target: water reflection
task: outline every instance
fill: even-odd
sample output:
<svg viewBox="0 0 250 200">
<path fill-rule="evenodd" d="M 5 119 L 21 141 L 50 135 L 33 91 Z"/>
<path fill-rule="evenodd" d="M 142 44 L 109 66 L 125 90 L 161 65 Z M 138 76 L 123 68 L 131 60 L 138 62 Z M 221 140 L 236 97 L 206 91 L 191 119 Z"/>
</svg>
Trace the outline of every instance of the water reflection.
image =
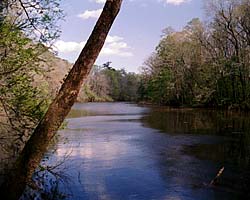
<svg viewBox="0 0 250 200">
<path fill-rule="evenodd" d="M 242 199 L 247 198 L 249 194 L 246 188 L 249 178 L 249 139 L 250 121 L 246 115 L 223 112 L 196 110 L 171 110 L 163 108 L 140 107 L 136 105 L 123 103 L 97 103 L 95 104 L 76 104 L 68 118 L 68 128 L 59 132 L 62 138 L 67 138 L 67 143 L 59 142 L 56 147 L 56 151 L 50 154 L 50 162 L 54 162 L 70 152 L 70 155 L 63 165 L 72 181 L 67 185 L 71 192 L 69 199 L 132 199 L 141 200 L 155 199 L 159 200 L 198 199 Z M 207 185 L 215 175 L 221 166 L 225 166 L 225 172 L 221 178 L 220 183 L 214 187 L 208 187 Z M 64 185 L 60 185 L 59 190 L 67 191 Z"/>
<path fill-rule="evenodd" d="M 250 128 L 250 119 L 248 114 L 244 113 L 225 112 L 221 111 L 189 109 L 185 110 L 171 109 L 164 109 L 154 108 L 151 113 L 143 118 L 144 125 L 150 127 L 161 130 L 166 133 L 174 135 L 181 135 L 186 134 L 202 136 L 205 135 L 211 135 L 216 140 L 212 142 L 200 140 L 198 144 L 190 144 L 184 145 L 182 152 L 189 155 L 194 156 L 199 159 L 205 161 L 211 161 L 219 166 L 225 166 L 226 170 L 220 181 L 219 185 L 225 189 L 250 195 L 249 194 L 248 188 L 250 184 Z"/>
</svg>

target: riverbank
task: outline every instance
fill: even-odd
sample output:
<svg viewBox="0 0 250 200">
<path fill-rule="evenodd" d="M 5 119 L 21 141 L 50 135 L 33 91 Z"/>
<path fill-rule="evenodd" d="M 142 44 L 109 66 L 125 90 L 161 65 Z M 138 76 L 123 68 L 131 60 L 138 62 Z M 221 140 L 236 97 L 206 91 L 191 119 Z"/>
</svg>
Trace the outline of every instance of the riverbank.
<svg viewBox="0 0 250 200">
<path fill-rule="evenodd" d="M 186 105 L 167 105 L 155 103 L 148 101 L 140 101 L 139 100 L 138 105 L 153 106 L 165 107 L 171 109 L 204 109 L 213 110 L 224 111 L 241 112 L 249 112 L 250 110 L 250 105 L 244 105 L 246 104 L 240 105 L 236 104 L 228 106 L 211 106 L 202 104 Z"/>
</svg>

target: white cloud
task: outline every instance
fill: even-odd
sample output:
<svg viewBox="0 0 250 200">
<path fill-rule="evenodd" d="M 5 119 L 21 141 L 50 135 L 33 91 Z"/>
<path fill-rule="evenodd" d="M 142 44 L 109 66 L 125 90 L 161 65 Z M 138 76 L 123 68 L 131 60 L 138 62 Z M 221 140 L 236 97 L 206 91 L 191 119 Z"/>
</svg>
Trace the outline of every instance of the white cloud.
<svg viewBox="0 0 250 200">
<path fill-rule="evenodd" d="M 106 41 L 106 43 L 113 43 L 118 42 L 123 40 L 123 38 L 118 36 L 112 36 L 108 35 Z"/>
<path fill-rule="evenodd" d="M 105 44 L 101 52 L 101 55 L 106 56 L 112 56 L 129 57 L 133 56 L 133 53 L 130 51 L 131 49 L 128 45 L 124 40 L 124 38 L 117 36 L 111 36 L 109 35 L 106 40 Z M 59 52 L 60 53 L 68 53 L 77 52 L 81 51 L 84 46 L 86 42 L 85 41 L 77 43 L 78 42 L 71 42 L 73 41 L 68 42 L 61 40 L 60 40 L 55 43 L 53 48 L 54 50 Z"/>
<path fill-rule="evenodd" d="M 178 5 L 189 2 L 191 0 L 159 0 L 166 3 L 168 4 L 177 5 Z"/>
<path fill-rule="evenodd" d="M 90 0 L 97 3 L 102 4 L 106 2 L 106 0 Z"/>
<path fill-rule="evenodd" d="M 60 40 L 56 42 L 55 43 L 53 47 L 53 50 L 58 51 L 60 53 L 68 53 L 72 52 L 81 51 L 81 50 L 84 46 L 86 42 L 84 41 L 79 43 L 75 42 L 67 42 Z"/>
<path fill-rule="evenodd" d="M 105 55 L 107 56 L 114 55 L 122 57 L 129 57 L 133 56 L 133 53 L 128 50 L 132 49 L 127 45 L 127 43 L 123 41 L 123 38 L 115 36 L 113 37 L 109 36 L 105 45 L 101 52 L 101 55 Z"/>
<path fill-rule="evenodd" d="M 91 18 L 98 18 L 100 15 L 102 11 L 102 9 L 99 9 L 95 10 L 87 10 L 77 16 L 85 20 Z"/>
</svg>

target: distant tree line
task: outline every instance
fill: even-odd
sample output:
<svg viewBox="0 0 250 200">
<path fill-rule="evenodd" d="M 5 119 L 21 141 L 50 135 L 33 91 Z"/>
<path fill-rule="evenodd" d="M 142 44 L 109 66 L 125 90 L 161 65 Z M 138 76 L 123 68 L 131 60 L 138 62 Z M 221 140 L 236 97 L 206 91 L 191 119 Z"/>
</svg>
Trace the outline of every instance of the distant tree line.
<svg viewBox="0 0 250 200">
<path fill-rule="evenodd" d="M 171 28 L 166 28 L 163 32 L 162 38 L 152 56 L 146 61 L 142 71 L 142 77 L 138 93 L 141 100 L 149 101 L 161 104 L 178 106 L 185 105 L 249 109 L 250 107 L 250 7 L 250 0 L 232 0 L 228 1 L 220 0 L 218 1 L 209 1 L 206 8 L 209 14 L 208 22 L 204 23 L 198 19 L 194 19 L 187 24 L 182 31 L 175 31 Z"/>
<path fill-rule="evenodd" d="M 111 61 L 100 66 L 94 66 L 90 75 L 88 78 L 87 82 L 83 87 L 83 92 L 80 96 L 79 100 L 82 101 L 138 101 L 138 90 L 140 79 L 140 77 L 137 73 L 127 72 L 123 69 L 117 70 L 111 67 L 110 68 Z"/>
</svg>

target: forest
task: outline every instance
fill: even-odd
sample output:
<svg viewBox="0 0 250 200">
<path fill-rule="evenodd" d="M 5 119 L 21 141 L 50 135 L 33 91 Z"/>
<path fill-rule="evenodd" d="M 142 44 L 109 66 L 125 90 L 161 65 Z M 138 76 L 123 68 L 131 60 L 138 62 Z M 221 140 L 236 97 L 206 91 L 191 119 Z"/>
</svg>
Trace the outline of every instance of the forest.
<svg viewBox="0 0 250 200">
<path fill-rule="evenodd" d="M 222 108 L 250 109 L 250 9 L 250 1 L 221 1 L 218 3 L 212 3 L 206 6 L 208 19 L 205 23 L 197 18 L 193 19 L 180 31 L 175 31 L 170 27 L 164 29 L 162 37 L 155 51 L 150 58 L 147 59 L 143 68 L 139 90 L 139 98 L 145 100 L 156 103 L 166 105 L 180 106 L 184 105 L 189 106 L 200 106 Z"/>
<path fill-rule="evenodd" d="M 72 64 L 57 57 L 57 53 L 53 49 L 53 44 L 60 36 L 60 27 L 56 24 L 65 17 L 60 5 L 60 0 L 21 1 L 13 0 L 2 0 L 0 4 L 0 141 L 0 172 L 9 169 L 14 162 L 23 168 L 12 176 L 5 189 L 9 188 L 16 175 L 25 174 L 30 178 L 44 155 L 45 150 L 60 128 L 75 102 L 130 102 L 175 107 L 187 107 L 250 111 L 250 0 L 210 1 L 205 5 L 206 21 L 196 18 L 187 23 L 181 30 L 175 30 L 171 27 L 167 27 L 163 31 L 159 42 L 151 56 L 145 60 L 138 73 L 130 72 L 112 65 L 112 60 L 101 65 L 96 65 L 95 61 L 99 54 L 114 20 L 119 11 L 122 0 L 116 1 L 107 0 L 102 14 L 87 43 L 76 62 Z M 65 64 L 65 69 L 61 70 L 64 78 L 53 85 L 52 80 L 58 78 L 57 75 L 51 75 L 57 66 L 53 61 Z M 24 178 L 14 186 L 19 196 L 23 189 L 19 186 L 28 181 Z M 0 186 L 5 178 L 0 177 Z M 40 155 L 35 158 L 35 154 Z M 31 164 L 31 169 L 27 166 Z"/>
<path fill-rule="evenodd" d="M 126 76 L 126 72 L 113 70 L 96 71 L 89 82 L 94 92 L 101 96 L 109 96 L 114 100 L 147 102 L 161 105 L 176 106 L 216 108 L 250 110 L 250 9 L 250 5 L 249 1 L 222 1 L 219 3 L 211 3 L 206 6 L 206 11 L 209 18 L 205 23 L 197 18 L 192 19 L 181 31 L 175 31 L 171 26 L 164 29 L 159 43 L 152 54 L 145 62 L 141 68 L 140 73 L 136 75 L 131 73 Z M 100 83 L 104 88 L 99 91 L 97 84 L 93 80 Z M 105 76 L 112 84 L 104 84 L 108 82 L 100 78 Z M 112 94 L 107 92 L 112 90 Z M 119 81 L 123 77 L 123 81 Z"/>
<path fill-rule="evenodd" d="M 110 68 L 111 62 L 103 63 L 103 66 L 99 66 L 95 65 L 92 70 L 82 90 L 83 91 L 80 95 L 78 99 L 80 101 L 87 102 L 110 101 L 127 101 L 134 102 L 138 101 L 138 91 L 140 80 L 140 75 L 136 74 L 137 73 L 128 72 L 124 69 L 117 70 L 111 67 Z"/>
</svg>

